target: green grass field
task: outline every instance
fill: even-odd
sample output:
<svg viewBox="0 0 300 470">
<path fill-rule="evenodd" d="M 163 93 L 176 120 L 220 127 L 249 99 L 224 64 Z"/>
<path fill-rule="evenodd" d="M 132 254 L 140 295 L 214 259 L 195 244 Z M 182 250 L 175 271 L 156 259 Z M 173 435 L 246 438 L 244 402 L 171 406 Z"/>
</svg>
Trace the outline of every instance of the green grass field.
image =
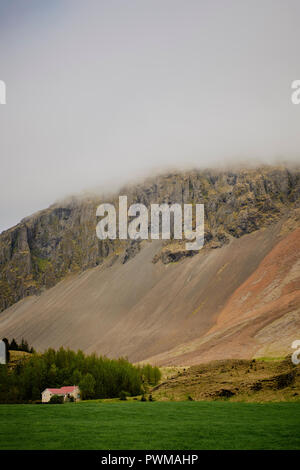
<svg viewBox="0 0 300 470">
<path fill-rule="evenodd" d="M 300 404 L 292 403 L 273 403 L 265 404 L 243 403 L 209 402 L 147 402 L 103 403 L 84 402 L 76 404 L 52 405 L 0 405 L 0 449 L 107 449 L 111 450 L 124 449 L 191 450 L 202 449 L 300 449 Z"/>
</svg>

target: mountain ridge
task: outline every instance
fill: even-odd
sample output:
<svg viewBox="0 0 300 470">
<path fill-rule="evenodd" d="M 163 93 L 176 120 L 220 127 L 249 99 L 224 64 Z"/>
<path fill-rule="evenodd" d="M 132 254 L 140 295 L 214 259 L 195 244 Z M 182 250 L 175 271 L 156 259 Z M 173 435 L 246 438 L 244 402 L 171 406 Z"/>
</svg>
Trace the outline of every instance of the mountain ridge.
<svg viewBox="0 0 300 470">
<path fill-rule="evenodd" d="M 205 203 L 205 244 L 203 249 L 191 256 L 184 248 L 184 243 L 177 240 L 164 241 L 98 240 L 95 233 L 97 204 L 101 202 L 117 202 L 118 194 L 106 201 L 88 198 L 81 200 L 72 199 L 63 205 L 54 206 L 26 219 L 16 227 L 0 235 L 0 291 L 2 310 L 0 314 L 0 335 L 19 339 L 23 336 L 38 350 L 63 346 L 114 357 L 125 356 L 135 362 L 147 360 L 158 365 L 190 365 L 225 357 L 249 359 L 257 355 L 290 354 L 291 341 L 300 329 L 300 245 L 300 170 L 281 167 L 264 167 L 256 170 L 190 172 L 164 175 L 119 192 L 128 195 L 128 203 L 140 202 L 148 206 L 153 202 Z M 15 297 L 9 298 L 6 289 L 10 289 Z"/>
<path fill-rule="evenodd" d="M 109 240 L 98 240 L 95 233 L 96 221 L 96 207 L 102 202 L 117 202 L 118 195 L 107 200 L 99 197 L 70 198 L 23 219 L 20 223 L 0 234 L 0 312 L 22 298 L 40 292 L 42 288 L 50 288 L 70 272 L 79 272 L 101 264 L 108 255 L 112 253 L 119 255 L 132 245 L 131 241 Z M 148 208 L 151 203 L 205 203 L 206 242 L 213 241 L 216 248 L 228 241 L 228 236 L 238 237 L 256 230 L 262 226 L 278 219 L 283 211 L 299 204 L 300 184 L 300 170 L 294 168 L 265 166 L 258 169 L 244 169 L 236 171 L 198 170 L 182 173 L 174 173 L 151 178 L 135 186 L 124 187 L 119 194 L 127 193 L 129 203 L 138 202 L 144 203 Z M 172 242 L 164 251 L 160 258 L 166 262 L 172 261 Z"/>
</svg>

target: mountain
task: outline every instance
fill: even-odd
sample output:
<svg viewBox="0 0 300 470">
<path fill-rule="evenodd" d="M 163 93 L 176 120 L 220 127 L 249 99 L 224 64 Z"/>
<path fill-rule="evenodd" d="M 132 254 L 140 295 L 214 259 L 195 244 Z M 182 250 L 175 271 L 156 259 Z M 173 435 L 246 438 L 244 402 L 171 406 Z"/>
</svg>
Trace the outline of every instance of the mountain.
<svg viewBox="0 0 300 470">
<path fill-rule="evenodd" d="M 291 352 L 291 343 L 300 333 L 300 169 L 281 166 L 265 166 L 258 168 L 177 172 L 151 178 L 141 183 L 123 188 L 119 194 L 128 195 L 128 203 L 141 202 L 148 207 L 152 203 L 205 203 L 205 246 L 198 252 L 189 252 L 182 241 L 141 241 L 99 240 L 96 236 L 96 208 L 102 202 L 118 203 L 118 194 L 106 198 L 102 196 L 74 197 L 24 219 L 16 226 L 2 233 L 0 239 L 0 336 L 25 338 L 37 349 L 63 346 L 114 356 L 126 355 L 132 361 L 148 360 L 158 364 L 193 364 L 223 358 L 248 358 L 269 355 L 281 356 Z"/>
</svg>

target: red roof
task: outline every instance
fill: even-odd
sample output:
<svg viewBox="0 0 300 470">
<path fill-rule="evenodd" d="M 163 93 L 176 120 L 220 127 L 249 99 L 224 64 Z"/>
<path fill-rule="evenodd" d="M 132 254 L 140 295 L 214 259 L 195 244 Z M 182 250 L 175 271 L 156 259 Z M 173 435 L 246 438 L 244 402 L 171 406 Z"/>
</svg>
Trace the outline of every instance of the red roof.
<svg viewBox="0 0 300 470">
<path fill-rule="evenodd" d="M 45 390 L 49 390 L 51 393 L 56 394 L 66 394 L 74 392 L 74 390 L 78 387 L 76 386 L 64 386 L 66 387 L 57 388 L 59 389 L 53 388 L 48 388 Z"/>
</svg>

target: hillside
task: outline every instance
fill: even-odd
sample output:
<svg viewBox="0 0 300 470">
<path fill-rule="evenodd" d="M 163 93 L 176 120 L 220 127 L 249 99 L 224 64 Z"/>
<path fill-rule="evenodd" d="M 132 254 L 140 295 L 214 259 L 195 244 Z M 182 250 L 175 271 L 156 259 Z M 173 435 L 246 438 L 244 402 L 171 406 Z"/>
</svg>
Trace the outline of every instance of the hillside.
<svg viewBox="0 0 300 470">
<path fill-rule="evenodd" d="M 145 241 L 141 243 L 129 241 L 101 241 L 96 238 L 96 207 L 101 202 L 115 202 L 118 195 L 109 199 L 101 197 L 72 198 L 25 219 L 18 225 L 0 234 L 0 335 L 19 339 L 23 336 L 38 350 L 61 345 L 90 352 L 94 351 L 114 357 L 125 355 L 132 361 L 148 360 L 158 364 L 195 364 L 216 359 L 290 354 L 292 341 L 299 338 L 300 326 L 300 170 L 282 167 L 264 167 L 257 169 L 191 171 L 160 176 L 121 190 L 119 194 L 128 194 L 129 203 L 141 202 L 148 206 L 154 202 L 205 203 L 205 247 L 192 257 L 180 242 Z"/>
<path fill-rule="evenodd" d="M 14 368 L 23 363 L 25 359 L 27 359 L 31 357 L 31 353 L 30 353 L 23 351 L 19 351 L 11 350 L 9 351 L 10 357 L 8 367 L 13 369 Z"/>
<path fill-rule="evenodd" d="M 300 367 L 292 365 L 291 358 L 287 357 L 283 360 L 275 360 L 269 361 L 261 360 L 222 360 L 205 363 L 185 369 L 153 388 L 151 392 L 154 399 L 161 401 L 167 401 L 172 400 L 176 401 L 193 400 L 198 401 L 221 400 L 254 402 L 281 401 L 300 401 Z"/>
</svg>

